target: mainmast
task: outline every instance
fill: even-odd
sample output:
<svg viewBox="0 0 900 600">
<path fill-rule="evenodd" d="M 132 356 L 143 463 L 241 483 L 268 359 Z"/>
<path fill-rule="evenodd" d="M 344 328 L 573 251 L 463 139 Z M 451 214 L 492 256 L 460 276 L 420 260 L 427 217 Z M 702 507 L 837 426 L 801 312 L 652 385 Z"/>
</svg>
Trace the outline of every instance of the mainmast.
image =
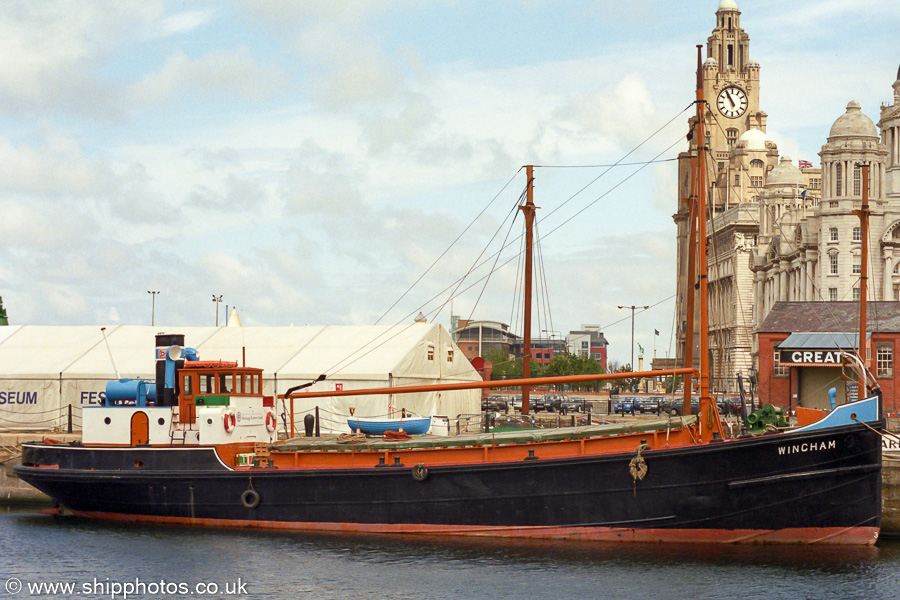
<svg viewBox="0 0 900 600">
<path fill-rule="evenodd" d="M 696 134 L 697 156 L 697 197 L 695 214 L 696 222 L 698 294 L 699 314 L 699 353 L 700 371 L 699 378 L 700 390 L 699 409 L 706 422 L 706 428 L 702 430 L 703 438 L 715 431 L 722 436 L 722 427 L 715 404 L 710 395 L 709 380 L 709 350 L 708 297 L 706 210 L 707 193 L 706 172 L 708 145 L 705 128 L 706 108 L 702 83 L 702 45 L 697 45 L 697 90 L 696 95 L 697 113 Z M 688 390 L 685 397 L 685 414 L 690 414 L 690 398 Z"/>
<path fill-rule="evenodd" d="M 860 209 L 852 211 L 855 215 L 859 217 L 861 226 L 861 270 L 860 274 L 859 341 L 858 347 L 860 360 L 863 366 L 861 370 L 857 398 L 862 399 L 867 396 L 867 370 L 869 366 L 867 360 L 866 334 L 867 308 L 868 251 L 869 228 L 868 223 L 871 212 L 869 208 L 869 164 L 860 164 L 862 176 L 862 196 Z"/>
<path fill-rule="evenodd" d="M 525 166 L 527 182 L 526 203 L 518 208 L 522 210 L 525 220 L 526 231 L 524 277 L 524 314 L 523 337 L 523 379 L 530 379 L 531 345 L 532 274 L 533 223 L 536 209 L 533 200 L 533 165 Z M 522 414 L 529 414 L 529 385 L 522 385 L 522 405 L 521 410 Z"/>
</svg>

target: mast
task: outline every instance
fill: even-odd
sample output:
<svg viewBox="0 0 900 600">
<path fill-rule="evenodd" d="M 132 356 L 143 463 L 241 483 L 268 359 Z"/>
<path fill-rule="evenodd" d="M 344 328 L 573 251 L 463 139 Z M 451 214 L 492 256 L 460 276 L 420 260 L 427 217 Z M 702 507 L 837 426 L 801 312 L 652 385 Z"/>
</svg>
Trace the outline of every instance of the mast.
<svg viewBox="0 0 900 600">
<path fill-rule="evenodd" d="M 869 163 L 860 164 L 862 176 L 862 197 L 860 209 L 852 211 L 855 215 L 859 217 L 861 226 L 861 258 L 860 291 L 859 343 L 858 347 L 860 360 L 865 367 L 861 369 L 857 399 L 864 399 L 867 395 L 867 370 L 869 366 L 867 359 L 866 334 L 867 308 L 868 251 L 868 223 L 871 212 L 868 205 L 869 195 Z"/>
<path fill-rule="evenodd" d="M 536 208 L 533 201 L 533 165 L 526 165 L 527 186 L 526 203 L 518 208 L 522 211 L 525 219 L 526 233 L 524 274 L 524 313 L 523 336 L 523 373 L 522 378 L 526 380 L 530 378 L 531 344 L 532 274 L 533 225 Z M 522 384 L 522 414 L 529 414 L 529 385 Z"/>
<path fill-rule="evenodd" d="M 700 151 L 705 141 L 705 135 L 703 125 L 705 119 L 702 84 L 701 46 L 698 45 L 698 62 L 696 87 L 696 120 L 694 125 L 693 138 L 696 150 L 691 160 L 691 186 L 687 200 L 689 207 L 688 221 L 689 231 L 687 275 L 684 364 L 685 368 L 693 368 L 695 293 L 696 266 L 699 260 L 697 253 L 698 220 L 702 215 L 699 210 L 698 201 L 704 187 L 699 183 L 699 175 L 702 170 L 700 159 Z M 691 415 L 691 401 L 693 385 L 692 375 L 688 374 L 684 378 L 683 409 L 682 415 Z"/>
<path fill-rule="evenodd" d="M 698 113 L 697 132 L 697 185 L 698 197 L 696 205 L 697 235 L 697 271 L 699 282 L 699 321 L 698 325 L 699 333 L 700 388 L 699 409 L 706 422 L 706 428 L 702 429 L 702 439 L 708 441 L 715 430 L 722 436 L 722 427 L 715 404 L 710 395 L 709 378 L 709 342 L 708 309 L 707 241 L 706 226 L 706 211 L 707 189 L 706 179 L 707 145 L 705 127 L 705 103 L 702 82 L 702 45 L 697 45 L 697 109 Z"/>
<path fill-rule="evenodd" d="M 694 324 L 695 296 L 694 282 L 695 276 L 697 217 L 696 202 L 697 194 L 697 155 L 691 158 L 691 188 L 689 192 L 689 197 L 684 200 L 688 203 L 688 224 L 689 230 L 688 253 L 686 284 L 686 314 L 685 329 L 684 368 L 693 368 Z M 683 396 L 683 415 L 691 414 L 690 410 L 692 390 L 693 386 L 692 373 L 684 375 Z"/>
</svg>

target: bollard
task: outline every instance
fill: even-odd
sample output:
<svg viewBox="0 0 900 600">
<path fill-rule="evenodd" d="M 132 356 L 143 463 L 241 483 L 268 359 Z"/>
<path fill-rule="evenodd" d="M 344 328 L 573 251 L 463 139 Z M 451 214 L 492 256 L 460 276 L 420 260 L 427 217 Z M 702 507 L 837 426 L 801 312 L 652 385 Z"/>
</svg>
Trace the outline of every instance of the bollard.
<svg viewBox="0 0 900 600">
<path fill-rule="evenodd" d="M 71 434 L 72 432 L 73 434 L 73 425 L 72 406 L 70 403 L 67 408 L 68 408 L 68 421 L 67 432 Z"/>
<path fill-rule="evenodd" d="M 320 437 L 320 423 L 319 408 L 317 405 L 315 408 L 315 437 Z"/>
<path fill-rule="evenodd" d="M 312 437 L 314 429 L 316 418 L 311 414 L 307 414 L 304 418 L 304 423 L 305 433 L 306 437 Z"/>
</svg>

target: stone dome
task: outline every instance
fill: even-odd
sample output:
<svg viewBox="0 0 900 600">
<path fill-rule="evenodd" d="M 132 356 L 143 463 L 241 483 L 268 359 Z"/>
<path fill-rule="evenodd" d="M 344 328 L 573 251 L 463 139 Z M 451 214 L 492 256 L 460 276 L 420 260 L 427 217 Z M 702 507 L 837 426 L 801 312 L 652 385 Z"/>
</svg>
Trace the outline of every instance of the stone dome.
<svg viewBox="0 0 900 600">
<path fill-rule="evenodd" d="M 752 128 L 741 135 L 736 146 L 741 146 L 749 150 L 758 150 L 765 151 L 767 138 L 765 134 L 760 129 Z"/>
<path fill-rule="evenodd" d="M 715 58 L 710 56 L 704 61 L 703 66 L 706 67 L 713 67 L 717 66 L 717 62 Z"/>
<path fill-rule="evenodd" d="M 862 137 L 879 138 L 878 133 L 875 125 L 872 120 L 862 113 L 859 103 L 852 101 L 847 106 L 846 113 L 837 119 L 832 126 L 829 135 L 829 139 L 836 137 Z"/>
<path fill-rule="evenodd" d="M 718 10 L 738 10 L 737 3 L 733 0 L 721 0 Z"/>
<path fill-rule="evenodd" d="M 798 186 L 802 184 L 803 180 L 802 174 L 799 168 L 794 166 L 789 156 L 783 156 L 780 160 L 779 164 L 770 171 L 766 180 L 766 188 L 777 187 Z"/>
</svg>

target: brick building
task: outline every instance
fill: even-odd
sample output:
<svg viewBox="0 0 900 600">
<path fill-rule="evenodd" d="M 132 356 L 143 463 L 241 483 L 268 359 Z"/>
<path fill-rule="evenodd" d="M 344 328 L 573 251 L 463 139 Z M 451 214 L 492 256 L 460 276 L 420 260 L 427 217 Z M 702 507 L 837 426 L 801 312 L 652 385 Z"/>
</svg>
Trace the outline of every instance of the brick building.
<svg viewBox="0 0 900 600">
<path fill-rule="evenodd" d="M 758 387 L 760 400 L 782 407 L 803 406 L 813 408 L 829 408 L 828 389 L 836 388 L 838 405 L 856 397 L 858 384 L 855 373 L 841 364 L 840 351 L 855 352 L 858 345 L 859 332 L 859 304 L 855 302 L 776 302 L 758 331 L 759 351 Z M 900 387 L 896 358 L 900 345 L 900 302 L 892 301 L 868 302 L 867 319 L 867 362 L 884 395 L 886 413 L 897 413 L 900 406 L 894 394 Z"/>
</svg>

